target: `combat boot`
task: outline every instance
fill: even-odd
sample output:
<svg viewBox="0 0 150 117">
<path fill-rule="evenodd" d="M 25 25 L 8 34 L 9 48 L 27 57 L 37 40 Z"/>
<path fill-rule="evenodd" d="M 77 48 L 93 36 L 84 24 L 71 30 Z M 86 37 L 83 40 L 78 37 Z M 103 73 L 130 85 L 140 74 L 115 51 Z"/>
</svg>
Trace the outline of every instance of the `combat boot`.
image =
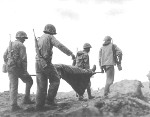
<svg viewBox="0 0 150 117">
<path fill-rule="evenodd" d="M 25 104 L 34 104 L 36 102 L 32 101 L 31 100 L 29 97 L 25 96 L 22 103 Z"/>
<path fill-rule="evenodd" d="M 12 104 L 11 109 L 12 112 L 16 111 L 21 110 L 21 109 L 22 108 L 17 105 L 13 105 Z"/>
<path fill-rule="evenodd" d="M 40 111 L 44 110 L 44 106 L 42 106 L 36 105 L 35 107 L 35 111 Z"/>
<path fill-rule="evenodd" d="M 109 94 L 109 89 L 108 91 L 104 91 L 104 96 L 102 97 L 107 99 Z"/>
<path fill-rule="evenodd" d="M 90 96 L 87 98 L 91 99 L 95 98 L 95 96 Z"/>
<path fill-rule="evenodd" d="M 106 95 L 104 95 L 103 98 L 106 99 L 108 98 L 108 94 Z"/>
<path fill-rule="evenodd" d="M 91 89 L 89 88 L 87 88 L 88 98 L 91 99 L 95 98 L 95 96 L 92 96 L 91 93 Z"/>
<path fill-rule="evenodd" d="M 85 98 L 83 96 L 79 96 L 78 100 L 81 101 L 87 101 L 87 99 L 83 99 Z"/>
<path fill-rule="evenodd" d="M 48 100 L 47 99 L 46 104 L 53 106 L 58 106 L 58 105 L 55 100 Z"/>
<path fill-rule="evenodd" d="M 76 97 L 80 97 L 79 96 L 76 92 Z"/>
</svg>

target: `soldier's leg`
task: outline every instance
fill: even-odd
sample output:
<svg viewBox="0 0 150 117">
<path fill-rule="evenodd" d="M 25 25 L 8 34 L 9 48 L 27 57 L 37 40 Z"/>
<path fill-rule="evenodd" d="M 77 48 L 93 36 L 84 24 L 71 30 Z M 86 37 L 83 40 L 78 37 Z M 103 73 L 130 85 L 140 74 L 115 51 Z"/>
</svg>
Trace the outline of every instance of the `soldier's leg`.
<svg viewBox="0 0 150 117">
<path fill-rule="evenodd" d="M 45 74 L 41 73 L 37 73 L 36 80 L 37 78 L 37 86 L 36 101 L 36 109 L 40 109 L 45 105 L 45 101 L 47 93 L 47 76 Z"/>
<path fill-rule="evenodd" d="M 48 93 L 47 100 L 47 104 L 55 104 L 54 100 L 57 94 L 58 88 L 59 88 L 60 80 L 59 76 L 56 69 L 52 64 L 50 67 L 50 74 L 49 81 L 50 83 Z"/>
<path fill-rule="evenodd" d="M 91 81 L 90 81 L 87 87 L 88 98 L 91 99 L 93 99 L 95 97 L 91 95 Z"/>
<path fill-rule="evenodd" d="M 33 84 L 33 80 L 31 76 L 30 76 L 28 72 L 26 76 L 20 75 L 20 79 L 25 83 L 26 83 L 25 96 L 23 102 L 25 104 L 32 104 L 35 102 L 31 101 L 30 96 L 30 90 Z"/>
<path fill-rule="evenodd" d="M 104 91 L 104 96 L 107 96 L 109 92 L 110 88 L 110 85 L 113 84 L 114 78 L 114 66 L 108 66 L 110 67 L 106 68 L 106 75 L 107 79 L 106 77 L 106 83 Z M 106 65 L 106 67 L 107 67 L 107 66 Z"/>
<path fill-rule="evenodd" d="M 18 90 L 18 76 L 14 73 L 8 73 L 9 78 L 10 82 L 10 100 L 11 110 L 14 111 L 19 109 L 17 102 Z"/>
</svg>

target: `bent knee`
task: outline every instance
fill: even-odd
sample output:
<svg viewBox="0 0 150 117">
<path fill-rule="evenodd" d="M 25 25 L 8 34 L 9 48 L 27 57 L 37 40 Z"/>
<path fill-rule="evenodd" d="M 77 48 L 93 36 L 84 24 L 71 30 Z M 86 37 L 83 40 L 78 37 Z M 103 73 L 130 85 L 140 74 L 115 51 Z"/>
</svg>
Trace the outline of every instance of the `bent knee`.
<svg viewBox="0 0 150 117">
<path fill-rule="evenodd" d="M 25 83 L 30 85 L 31 87 L 33 84 L 33 79 L 32 78 L 28 78 L 25 82 Z"/>
<path fill-rule="evenodd" d="M 32 86 L 33 84 L 33 79 L 31 77 L 31 80 L 29 82 Z"/>
</svg>

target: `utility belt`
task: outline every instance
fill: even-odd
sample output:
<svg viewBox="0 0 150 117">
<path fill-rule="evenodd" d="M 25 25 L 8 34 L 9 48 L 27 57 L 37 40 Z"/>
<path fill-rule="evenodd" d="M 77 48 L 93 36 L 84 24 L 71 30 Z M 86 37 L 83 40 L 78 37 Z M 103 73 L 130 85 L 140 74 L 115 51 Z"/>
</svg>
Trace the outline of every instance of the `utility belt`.
<svg viewBox="0 0 150 117">
<path fill-rule="evenodd" d="M 43 69 L 44 69 L 49 66 L 50 63 L 51 65 L 51 58 L 47 59 L 43 57 L 37 57 L 37 59 L 40 63 Z"/>
</svg>

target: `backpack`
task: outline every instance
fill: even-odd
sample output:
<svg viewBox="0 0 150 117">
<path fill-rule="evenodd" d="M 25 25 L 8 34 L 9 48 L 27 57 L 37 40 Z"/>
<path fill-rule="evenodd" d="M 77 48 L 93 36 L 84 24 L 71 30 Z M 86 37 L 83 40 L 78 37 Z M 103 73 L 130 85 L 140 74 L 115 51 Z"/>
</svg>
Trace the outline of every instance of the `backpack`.
<svg viewBox="0 0 150 117">
<path fill-rule="evenodd" d="M 9 45 L 8 50 L 6 61 L 6 67 L 5 65 L 2 67 L 7 68 L 7 71 L 11 72 L 18 69 L 21 70 L 22 68 L 22 63 L 20 58 L 19 57 L 19 50 L 18 52 L 19 48 L 18 45 L 16 48 L 12 49 L 12 43 L 14 43 L 10 41 Z"/>
<path fill-rule="evenodd" d="M 116 48 L 115 50 L 116 46 L 117 45 L 112 44 L 113 57 L 115 62 L 117 65 L 119 71 L 122 70 L 121 62 L 122 60 L 122 54 L 119 54 L 117 57 L 116 52 Z"/>
<path fill-rule="evenodd" d="M 75 64 L 77 67 L 84 68 L 84 52 L 82 51 L 78 51 L 76 57 L 76 63 Z"/>
<path fill-rule="evenodd" d="M 116 49 L 115 51 L 116 45 L 112 44 L 113 57 L 116 64 L 118 64 L 118 59 L 116 55 Z"/>
</svg>

